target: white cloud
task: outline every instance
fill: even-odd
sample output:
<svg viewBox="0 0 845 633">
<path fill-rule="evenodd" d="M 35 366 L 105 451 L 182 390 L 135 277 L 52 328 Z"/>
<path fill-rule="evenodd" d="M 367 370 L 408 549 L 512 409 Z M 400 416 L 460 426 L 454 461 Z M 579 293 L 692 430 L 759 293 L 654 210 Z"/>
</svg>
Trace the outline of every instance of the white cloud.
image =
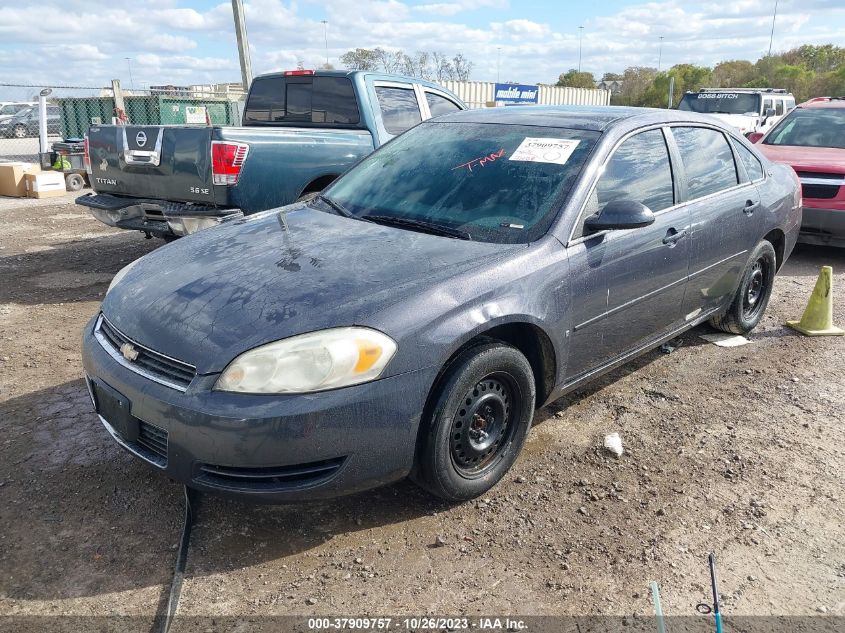
<svg viewBox="0 0 845 633">
<path fill-rule="evenodd" d="M 566 8 L 521 10 L 524 5 L 503 0 L 433 0 L 419 4 L 406 0 L 309 0 L 308 12 L 292 0 L 246 0 L 247 23 L 255 73 L 294 67 L 300 60 L 309 68 L 324 63 L 326 55 L 321 18 L 328 20 L 328 57 L 336 65 L 341 54 L 355 47 L 461 52 L 474 63 L 473 79 L 492 80 L 499 69 L 502 80 L 554 82 L 558 74 L 578 65 L 579 40 L 576 22 L 567 24 Z M 18 1 L 0 6 L 0 83 L 57 82 L 104 86 L 113 76 L 128 80 L 126 57 L 130 57 L 135 84 L 200 83 L 238 80 L 239 74 L 230 0 L 202 9 L 192 0 L 41 0 L 38 4 Z M 595 2 L 595 17 L 583 21 L 582 68 L 591 72 L 620 71 L 629 65 L 657 65 L 659 36 L 663 36 L 662 67 L 682 62 L 711 65 L 723 59 L 756 59 L 768 49 L 772 0 L 653 0 L 615 10 Z M 840 0 L 780 0 L 773 49 L 783 50 L 799 44 L 832 42 L 842 46 L 845 29 L 845 4 Z"/>
</svg>

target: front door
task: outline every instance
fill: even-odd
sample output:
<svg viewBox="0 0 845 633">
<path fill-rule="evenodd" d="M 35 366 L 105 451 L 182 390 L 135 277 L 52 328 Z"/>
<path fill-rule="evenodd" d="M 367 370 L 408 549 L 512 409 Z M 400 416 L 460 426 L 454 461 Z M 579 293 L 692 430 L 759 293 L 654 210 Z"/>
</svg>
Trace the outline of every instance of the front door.
<svg viewBox="0 0 845 633">
<path fill-rule="evenodd" d="M 572 285 L 572 312 L 567 382 L 573 381 L 678 327 L 683 321 L 682 309 L 688 272 L 689 252 L 689 217 L 687 208 L 674 206 L 677 194 L 664 131 L 657 128 L 639 133 L 625 140 L 610 157 L 580 218 L 568 247 Z M 647 227 L 584 234 L 583 221 L 593 213 L 601 211 L 608 202 L 622 199 L 642 202 L 655 213 L 655 222 Z"/>
</svg>

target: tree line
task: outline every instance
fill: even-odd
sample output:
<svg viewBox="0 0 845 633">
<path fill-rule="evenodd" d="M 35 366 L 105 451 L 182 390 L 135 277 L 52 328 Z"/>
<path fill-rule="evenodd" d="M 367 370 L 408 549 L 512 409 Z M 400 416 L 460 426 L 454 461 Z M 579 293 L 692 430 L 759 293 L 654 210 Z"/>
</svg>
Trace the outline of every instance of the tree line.
<svg viewBox="0 0 845 633">
<path fill-rule="evenodd" d="M 341 63 L 349 70 L 381 71 L 387 73 L 398 73 L 423 79 L 435 81 L 458 80 L 463 81 L 468 80 L 474 64 L 465 58 L 463 54 L 457 53 L 451 57 L 441 52 L 418 51 L 410 55 L 401 50 L 390 51 L 377 47 L 373 49 L 358 48 L 344 53 L 340 58 Z"/>
<path fill-rule="evenodd" d="M 816 46 L 805 45 L 777 54 L 763 56 L 755 62 L 744 60 L 730 60 L 721 62 L 712 67 L 678 64 L 663 72 L 651 67 L 630 66 L 622 73 L 604 73 L 602 81 L 622 81 L 621 91 L 612 97 L 612 103 L 619 105 L 667 107 L 670 78 L 674 78 L 674 92 L 673 107 L 677 106 L 685 91 L 696 91 L 702 88 L 783 88 L 793 93 L 799 103 L 815 96 L 845 96 L 845 48 L 828 44 Z M 572 69 L 559 76 L 557 86 L 596 87 L 593 74 Z"/>
</svg>

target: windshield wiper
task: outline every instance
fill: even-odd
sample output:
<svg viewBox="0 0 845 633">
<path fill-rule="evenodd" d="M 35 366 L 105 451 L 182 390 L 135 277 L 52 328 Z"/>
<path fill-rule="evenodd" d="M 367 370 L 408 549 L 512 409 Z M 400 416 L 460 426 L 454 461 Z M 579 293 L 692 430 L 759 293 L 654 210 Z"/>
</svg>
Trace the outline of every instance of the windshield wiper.
<svg viewBox="0 0 845 633">
<path fill-rule="evenodd" d="M 357 217 L 340 204 L 332 199 L 322 194 L 318 194 L 317 198 L 325 203 L 329 206 L 340 215 L 344 217 L 352 218 Z"/>
<path fill-rule="evenodd" d="M 472 240 L 471 234 L 462 230 L 420 220 L 382 215 L 367 215 L 360 218 L 364 220 L 380 224 L 419 230 L 421 232 L 451 237 L 466 240 Z"/>
</svg>

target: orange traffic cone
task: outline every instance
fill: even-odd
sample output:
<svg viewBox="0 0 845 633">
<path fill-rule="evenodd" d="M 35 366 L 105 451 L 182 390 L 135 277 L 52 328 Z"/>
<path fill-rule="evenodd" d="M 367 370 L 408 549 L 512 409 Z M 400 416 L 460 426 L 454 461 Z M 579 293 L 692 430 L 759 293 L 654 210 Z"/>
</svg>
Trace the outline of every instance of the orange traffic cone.
<svg viewBox="0 0 845 633">
<path fill-rule="evenodd" d="M 808 336 L 843 335 L 845 331 L 833 325 L 832 280 L 832 266 L 823 266 L 821 270 L 808 304 L 800 321 L 787 320 L 786 325 Z"/>
</svg>

